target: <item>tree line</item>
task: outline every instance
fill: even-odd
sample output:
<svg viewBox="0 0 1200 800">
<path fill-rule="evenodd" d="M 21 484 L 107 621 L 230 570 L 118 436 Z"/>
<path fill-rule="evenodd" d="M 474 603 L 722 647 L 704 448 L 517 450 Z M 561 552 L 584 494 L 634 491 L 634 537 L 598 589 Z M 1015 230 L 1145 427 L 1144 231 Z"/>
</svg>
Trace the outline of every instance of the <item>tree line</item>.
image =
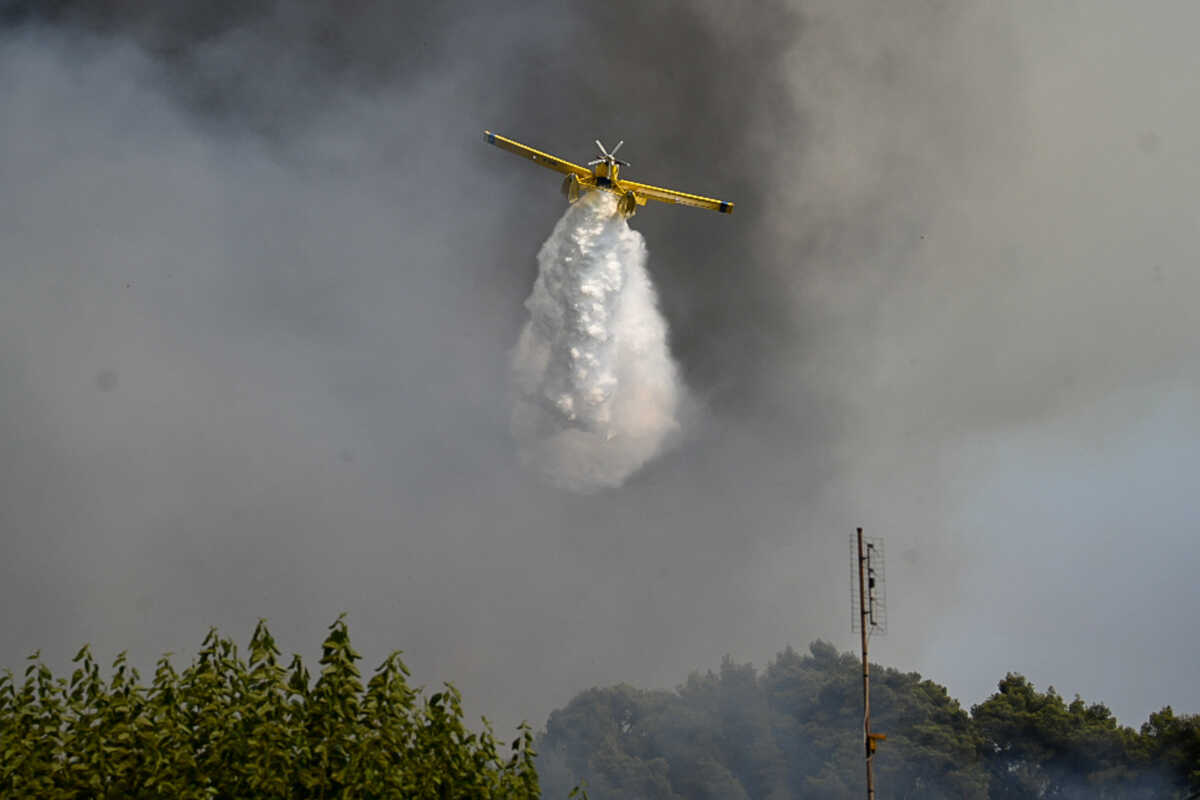
<svg viewBox="0 0 1200 800">
<path fill-rule="evenodd" d="M 7 798 L 206 798 L 428 798 L 432 800 L 588 796 L 593 800 L 789 800 L 793 798 L 858 798 L 863 795 L 861 662 L 819 640 L 803 656 L 789 647 L 762 670 L 726 659 L 717 672 L 694 673 L 674 691 L 646 691 L 626 685 L 589 689 L 552 714 L 539 735 L 523 724 L 507 748 L 497 741 L 488 723 L 475 732 L 464 723 L 461 696 L 451 683 L 431 695 L 411 686 L 399 652 L 391 654 L 364 682 L 342 618 L 331 625 L 315 677 L 297 655 L 286 666 L 264 622 L 257 625 L 244 658 L 233 641 L 211 630 L 190 665 L 178 672 L 164 655 L 147 685 L 120 654 L 106 677 L 87 646 L 77 653 L 70 676 L 57 677 L 33 654 L 22 676 L 0 673 L 0 796 Z M 1137 730 L 1120 725 L 1106 706 L 1037 689 L 1023 676 L 1008 673 L 992 696 L 967 712 L 941 686 L 918 675 L 875 666 L 872 681 L 872 727 L 889 735 L 874 757 L 879 798 L 1186 798 L 1200 795 L 1200 715 L 1176 715 L 1169 706 L 1154 714 Z"/>
<path fill-rule="evenodd" d="M 788 647 L 762 670 L 726 659 L 718 672 L 694 673 L 675 691 L 645 691 L 625 684 L 578 693 L 565 708 L 553 712 L 538 740 L 540 779 L 549 797 L 582 780 L 593 799 L 658 800 L 766 800 L 863 798 L 864 794 L 862 660 L 818 641 L 803 655 Z M 875 755 L 877 798 L 968 799 L 1067 798 L 1185 798 L 1200 790 L 1200 716 L 1176 716 L 1169 707 L 1154 713 L 1139 730 L 1121 726 L 1104 704 L 1064 699 L 1052 687 L 1040 692 L 1024 676 L 1009 673 L 993 695 L 967 712 L 941 686 L 917 674 L 871 666 L 871 728 L 888 734 Z"/>
<path fill-rule="evenodd" d="M 551 715 L 538 741 L 540 776 L 548 797 L 561 796 L 565 788 L 584 781 L 593 800 L 613 798 L 652 800 L 789 800 L 793 798 L 862 798 L 865 793 L 861 659 L 818 640 L 805 655 L 788 648 L 762 670 L 726 659 L 717 672 L 694 673 L 674 691 L 645 691 L 626 685 L 586 690 Z M 1009 673 L 988 699 L 965 712 L 943 687 L 918 675 L 872 666 L 872 729 L 887 733 L 874 758 L 878 798 L 889 798 L 1065 798 L 1185 798 L 1200 790 L 1200 715 L 1177 716 L 1169 706 L 1151 715 L 1139 731 L 1120 725 L 1104 704 L 1064 699 L 1052 687 L 1040 692 L 1023 676 Z"/>
</svg>

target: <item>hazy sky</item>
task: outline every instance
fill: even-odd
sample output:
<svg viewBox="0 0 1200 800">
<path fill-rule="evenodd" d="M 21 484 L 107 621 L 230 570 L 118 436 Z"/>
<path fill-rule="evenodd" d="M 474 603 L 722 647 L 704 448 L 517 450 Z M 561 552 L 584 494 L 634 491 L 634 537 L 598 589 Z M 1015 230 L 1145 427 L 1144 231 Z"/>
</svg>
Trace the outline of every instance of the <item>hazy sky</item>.
<svg viewBox="0 0 1200 800">
<path fill-rule="evenodd" d="M 942 681 L 967 705 L 983 699 L 1008 670 L 1109 705 L 1130 725 L 1164 704 L 1200 712 L 1196 492 L 1200 479 L 1200 275 L 1194 265 L 1200 171 L 1200 11 L 1194 4 L 851 2 L 525 4 L 520 11 L 467 2 L 405 8 L 369 0 L 335 4 L 64 3 L 0 3 L 0 494 L 0 643 L 10 666 L 36 647 L 59 665 L 85 640 L 148 666 L 164 649 L 188 656 L 212 624 L 241 640 L 266 616 L 284 648 L 314 654 L 326 626 L 343 610 L 369 667 L 400 647 L 421 682 L 455 680 L 475 713 L 542 724 L 548 711 L 593 684 L 674 685 L 727 654 L 762 665 L 781 648 L 822 637 L 850 650 L 848 537 L 857 524 L 886 540 L 890 635 L 874 642 L 875 659 Z M 737 201 L 732 217 L 663 205 L 635 216 L 691 397 L 682 443 L 619 489 L 581 498 L 521 472 L 509 430 L 508 356 L 523 322 L 538 249 L 563 211 L 557 178 L 483 143 L 485 127 L 581 162 L 593 156 L 592 139 L 624 140 L 633 178 Z"/>
</svg>

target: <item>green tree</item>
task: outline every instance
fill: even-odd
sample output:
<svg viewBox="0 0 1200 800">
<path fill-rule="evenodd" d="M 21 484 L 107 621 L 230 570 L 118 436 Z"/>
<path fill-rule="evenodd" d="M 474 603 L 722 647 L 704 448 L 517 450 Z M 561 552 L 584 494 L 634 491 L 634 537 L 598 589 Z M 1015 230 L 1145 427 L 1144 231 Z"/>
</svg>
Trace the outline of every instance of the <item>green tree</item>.
<svg viewBox="0 0 1200 800">
<path fill-rule="evenodd" d="M 520 800 L 540 797 L 531 730 L 523 724 L 505 759 L 486 721 L 480 733 L 466 729 L 459 692 L 451 685 L 427 698 L 407 684 L 408 672 L 397 652 L 388 657 L 364 686 L 345 622 L 340 618 L 330 626 L 315 683 L 298 656 L 285 669 L 278 660 L 280 653 L 264 622 L 253 633 L 246 662 L 232 641 L 210 631 L 191 666 L 177 674 L 167 655 L 159 661 L 151 684 L 144 687 L 121 653 L 106 681 L 87 646 L 77 654 L 71 678 L 57 678 L 33 656 L 20 684 L 7 670 L 0 678 L 0 796 L 7 798 L 206 798 L 278 798 L 285 800 L 316 798 L 513 798 Z"/>
<path fill-rule="evenodd" d="M 1178 795 L 1189 795 L 1200 794 L 1200 715 L 1176 716 L 1169 705 L 1158 712 L 1152 713 L 1146 723 L 1141 726 L 1140 743 L 1150 777 L 1160 777 L 1167 788 Z"/>
<path fill-rule="evenodd" d="M 831 644 L 817 641 L 803 657 L 789 647 L 766 668 L 765 686 L 781 730 L 787 733 L 778 739 L 791 768 L 791 782 L 800 796 L 859 798 L 864 790 L 862 676 L 861 659 L 849 653 L 839 653 Z M 872 728 L 889 736 L 875 756 L 874 768 L 879 784 L 896 797 L 945 798 L 986 798 L 987 777 L 978 760 L 970 718 L 942 687 L 917 675 L 872 664 Z"/>
<path fill-rule="evenodd" d="M 1010 673 L 998 685 L 998 691 L 972 711 L 980 739 L 981 753 L 991 775 L 990 798 L 1115 798 L 1160 797 L 1161 785 L 1157 777 L 1147 774 L 1147 761 L 1137 733 L 1119 724 L 1104 704 L 1087 704 L 1078 696 L 1069 704 L 1050 687 L 1042 694 L 1022 675 Z"/>
<path fill-rule="evenodd" d="M 818 640 L 803 655 L 788 647 L 759 674 L 752 666 L 724 659 L 719 672 L 693 673 L 675 692 L 643 691 L 627 685 L 587 690 L 551 716 L 538 744 L 544 785 L 559 795 L 580 779 L 586 780 L 596 800 L 639 798 L 650 800 L 859 798 L 864 788 L 861 659 Z M 1041 693 L 1021 675 L 1008 674 L 991 697 L 967 714 L 943 687 L 916 674 L 872 665 L 872 728 L 889 736 L 876 752 L 874 768 L 881 797 L 933 799 L 1122 798 L 1183 798 L 1200 789 L 1200 716 L 1176 716 L 1169 707 L 1152 715 L 1139 732 L 1119 724 L 1104 704 L 1064 700 L 1051 688 Z"/>
<path fill-rule="evenodd" d="M 539 745 L 542 773 L 548 789 L 560 792 L 579 779 L 586 780 L 596 800 L 614 797 L 660 800 L 714 798 L 773 800 L 808 797 L 837 798 L 861 797 L 863 778 L 861 666 L 857 658 L 817 641 L 806 656 L 789 649 L 779 655 L 760 676 L 752 666 L 725 659 L 719 672 L 694 673 L 674 692 L 646 692 L 627 686 L 588 690 L 551 715 Z M 982 769 L 968 715 L 938 686 L 913 674 L 878 669 L 872 704 L 889 738 L 876 763 L 879 777 L 896 797 L 986 798 L 987 775 Z"/>
</svg>

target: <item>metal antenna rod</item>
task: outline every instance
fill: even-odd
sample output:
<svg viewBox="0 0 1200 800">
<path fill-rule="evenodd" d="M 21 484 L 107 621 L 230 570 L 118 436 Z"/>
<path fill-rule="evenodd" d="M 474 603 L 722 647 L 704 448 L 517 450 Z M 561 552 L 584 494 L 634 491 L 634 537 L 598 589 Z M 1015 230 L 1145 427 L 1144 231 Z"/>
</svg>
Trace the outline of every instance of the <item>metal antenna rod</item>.
<svg viewBox="0 0 1200 800">
<path fill-rule="evenodd" d="M 851 539 L 852 583 L 857 577 L 857 591 L 852 593 L 852 629 L 861 633 L 863 695 L 864 706 L 863 729 L 868 800 L 875 800 L 873 761 L 878 742 L 886 739 L 886 734 L 871 732 L 870 707 L 870 685 L 869 636 L 886 633 L 886 605 L 883 597 L 884 579 L 883 542 L 877 538 L 865 539 L 862 528 L 857 528 L 857 535 Z"/>
<path fill-rule="evenodd" d="M 869 614 L 865 582 L 866 562 L 863 540 L 863 530 L 860 526 L 857 530 L 859 600 L 862 658 L 862 667 L 864 710 L 864 736 L 867 794 L 868 800 L 875 800 L 872 757 L 872 743 L 870 725 L 870 700 L 869 683 L 870 679 L 868 653 Z"/>
</svg>

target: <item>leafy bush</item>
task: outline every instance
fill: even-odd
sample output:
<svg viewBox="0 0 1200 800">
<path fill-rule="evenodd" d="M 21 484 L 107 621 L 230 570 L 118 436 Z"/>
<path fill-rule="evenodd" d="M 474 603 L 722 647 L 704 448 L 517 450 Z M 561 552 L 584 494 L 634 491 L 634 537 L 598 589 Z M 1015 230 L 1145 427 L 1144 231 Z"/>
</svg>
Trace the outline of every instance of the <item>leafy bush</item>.
<svg viewBox="0 0 1200 800">
<path fill-rule="evenodd" d="M 531 729 L 522 723 L 508 758 L 502 758 L 486 719 L 481 734 L 464 727 L 460 693 L 451 685 L 425 699 L 405 681 L 409 673 L 397 652 L 387 657 L 364 687 L 345 623 L 338 618 L 324 643 L 320 674 L 314 683 L 298 655 L 286 668 L 277 660 L 281 652 L 261 620 L 250 641 L 248 662 L 240 658 L 235 643 L 211 630 L 192 664 L 179 674 L 164 655 L 148 687 L 120 654 L 106 682 L 88 647 L 79 650 L 70 679 L 58 678 L 33 655 L 20 686 L 10 670 L 0 676 L 0 796 L 7 798 L 319 798 L 539 798 Z"/>
</svg>

